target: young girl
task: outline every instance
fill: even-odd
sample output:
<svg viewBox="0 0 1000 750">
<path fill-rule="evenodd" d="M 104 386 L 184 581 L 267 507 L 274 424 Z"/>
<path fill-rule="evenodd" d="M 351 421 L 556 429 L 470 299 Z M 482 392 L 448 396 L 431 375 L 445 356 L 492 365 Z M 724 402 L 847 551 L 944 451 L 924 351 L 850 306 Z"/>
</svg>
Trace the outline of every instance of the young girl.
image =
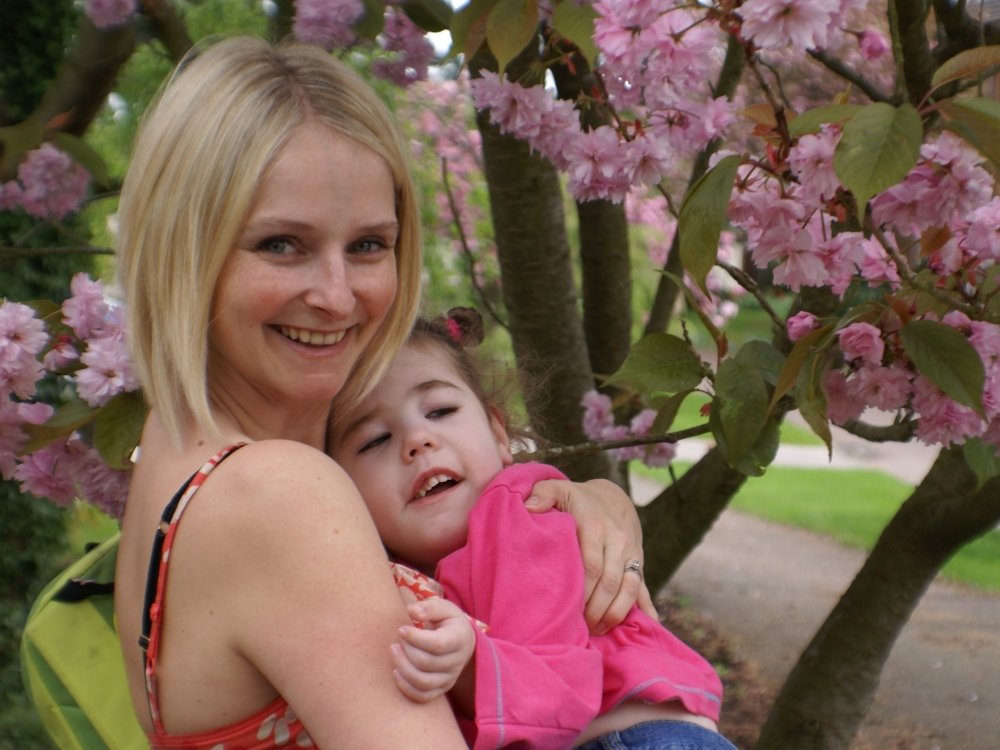
<svg viewBox="0 0 1000 750">
<path fill-rule="evenodd" d="M 438 322 L 419 321 L 380 383 L 355 411 L 340 418 L 331 431 L 331 453 L 356 483 L 390 554 L 439 581 L 446 599 L 427 598 L 408 606 L 415 625 L 400 628 L 400 642 L 392 645 L 397 685 L 410 698 L 427 701 L 447 690 L 467 740 L 475 748 L 517 747 L 546 748 L 657 748 L 735 750 L 716 730 L 721 700 L 720 678 L 703 658 L 634 606 L 626 620 L 604 635 L 590 635 L 582 616 L 583 570 L 572 520 L 561 513 L 528 514 L 523 505 L 534 482 L 563 476 L 554 468 L 536 463 L 513 465 L 510 442 L 500 410 L 488 396 L 464 344 L 482 337 L 482 324 L 473 310 Z M 399 567 L 396 580 L 422 597 L 437 584 L 416 573 L 409 576 Z"/>
</svg>

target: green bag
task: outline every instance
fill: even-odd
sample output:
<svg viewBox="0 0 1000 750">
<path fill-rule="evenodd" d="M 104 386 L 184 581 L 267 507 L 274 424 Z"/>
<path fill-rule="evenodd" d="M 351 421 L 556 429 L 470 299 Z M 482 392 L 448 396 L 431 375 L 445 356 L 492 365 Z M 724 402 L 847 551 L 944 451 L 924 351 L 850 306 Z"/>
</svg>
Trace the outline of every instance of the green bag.
<svg viewBox="0 0 1000 750">
<path fill-rule="evenodd" d="M 26 622 L 21 643 L 22 673 L 26 691 L 40 715 L 43 724 L 60 750 L 130 750 L 150 747 L 134 713 L 127 685 L 123 657 L 115 629 L 112 591 L 119 534 L 115 534 L 71 565 L 45 587 L 33 605 Z"/>
</svg>

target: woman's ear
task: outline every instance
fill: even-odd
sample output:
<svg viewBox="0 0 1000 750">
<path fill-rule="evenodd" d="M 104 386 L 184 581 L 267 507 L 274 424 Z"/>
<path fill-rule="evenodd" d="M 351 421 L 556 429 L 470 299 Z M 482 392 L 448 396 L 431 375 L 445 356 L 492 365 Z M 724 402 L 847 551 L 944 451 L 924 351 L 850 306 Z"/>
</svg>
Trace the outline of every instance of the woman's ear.
<svg viewBox="0 0 1000 750">
<path fill-rule="evenodd" d="M 502 412 L 494 406 L 487 409 L 487 413 L 490 423 L 491 428 L 497 441 L 498 450 L 504 467 L 513 464 L 513 459 L 510 444 L 510 439 L 506 431 L 505 422 Z"/>
</svg>

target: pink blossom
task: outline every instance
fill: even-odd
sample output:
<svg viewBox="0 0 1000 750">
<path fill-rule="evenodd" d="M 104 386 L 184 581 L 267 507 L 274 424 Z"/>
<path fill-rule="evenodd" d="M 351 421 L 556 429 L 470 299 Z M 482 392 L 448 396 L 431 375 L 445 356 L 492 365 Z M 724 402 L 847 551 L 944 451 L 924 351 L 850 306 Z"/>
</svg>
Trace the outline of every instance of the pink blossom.
<svg viewBox="0 0 1000 750">
<path fill-rule="evenodd" d="M 79 354 L 72 342 L 71 337 L 64 335 L 59 335 L 51 348 L 43 357 L 42 364 L 45 370 L 52 372 L 57 372 L 62 370 L 72 363 L 79 359 Z"/>
<path fill-rule="evenodd" d="M 62 304 L 62 311 L 65 321 L 79 338 L 84 339 L 93 336 L 101 331 L 110 308 L 105 299 L 105 288 L 103 284 L 90 278 L 86 273 L 81 272 L 74 275 L 70 283 L 71 296 Z"/>
<path fill-rule="evenodd" d="M 798 197 L 813 205 L 821 205 L 835 196 L 840 183 L 833 169 L 833 155 L 840 135 L 837 129 L 825 125 L 820 134 L 808 134 L 800 137 L 788 154 L 789 165 L 799 181 Z"/>
<path fill-rule="evenodd" d="M 68 155 L 48 142 L 29 152 L 18 168 L 18 178 L 23 189 L 20 201 L 21 205 L 28 214 L 42 219 L 60 219 L 78 209 L 85 196 L 89 179 L 88 173 Z"/>
<path fill-rule="evenodd" d="M 296 38 L 303 42 L 317 45 L 329 50 L 350 45 L 355 40 L 355 34 L 351 26 L 360 18 L 364 11 L 364 3 L 360 0 L 296 0 L 293 32 Z"/>
<path fill-rule="evenodd" d="M 824 377 L 823 388 L 827 401 L 827 415 L 831 422 L 841 425 L 860 417 L 865 407 L 864 401 L 854 391 L 843 372 L 839 370 L 832 370 Z"/>
<path fill-rule="evenodd" d="M 878 31 L 873 29 L 867 29 L 859 34 L 858 39 L 859 45 L 863 58 L 867 61 L 873 61 L 879 59 L 890 49 L 888 40 Z"/>
<path fill-rule="evenodd" d="M 963 246 L 968 253 L 981 260 L 989 260 L 1000 261 L 1000 197 L 996 197 L 986 204 L 977 208 L 969 214 L 968 219 L 969 224 L 966 230 Z"/>
<path fill-rule="evenodd" d="M 5 183 L 0 183 L 0 211 L 10 211 L 18 208 L 21 204 L 23 197 L 23 190 L 19 183 L 15 180 L 11 180 Z"/>
<path fill-rule="evenodd" d="M 76 374 L 76 389 L 81 398 L 93 407 L 100 407 L 120 392 L 133 390 L 138 387 L 138 382 L 128 355 L 124 340 L 120 337 L 90 340 L 87 351 L 81 356 L 81 363 L 86 366 Z"/>
<path fill-rule="evenodd" d="M 834 236 L 820 245 L 824 263 L 828 278 L 827 283 L 831 289 L 838 297 L 842 297 L 854 279 L 864 255 L 861 243 L 864 239 L 863 235 L 859 232 L 843 232 Z"/>
<path fill-rule="evenodd" d="M 980 436 L 986 429 L 986 422 L 970 408 L 956 403 L 939 390 L 933 383 L 919 374 L 914 381 L 915 394 L 912 405 L 919 417 L 916 428 L 916 436 L 923 442 L 929 444 L 939 443 L 945 446 L 963 442 L 968 437 Z"/>
<path fill-rule="evenodd" d="M 85 13 L 94 25 L 101 30 L 121 25 L 130 20 L 136 11 L 136 5 L 135 0 L 86 0 Z"/>
<path fill-rule="evenodd" d="M 789 338 L 793 342 L 798 341 L 817 328 L 817 320 L 814 314 L 805 311 L 801 311 L 787 319 L 786 326 Z"/>
<path fill-rule="evenodd" d="M 971 332 L 969 340 L 980 356 L 988 369 L 1000 366 L 1000 325 L 983 321 L 970 321 L 969 328 Z"/>
<path fill-rule="evenodd" d="M 621 144 L 617 132 L 609 126 L 601 126 L 571 141 L 567 148 L 567 157 L 570 163 L 568 189 L 579 200 L 603 199 L 621 203 L 627 193 L 631 182 L 628 172 L 628 152 Z"/>
<path fill-rule="evenodd" d="M 72 471 L 72 460 L 67 460 L 66 440 L 59 440 L 22 458 L 14 472 L 14 479 L 19 480 L 22 491 L 47 499 L 65 508 L 72 503 L 77 494 Z"/>
<path fill-rule="evenodd" d="M 860 242 L 863 256 L 860 265 L 861 274 L 867 281 L 870 287 L 875 287 L 888 282 L 894 289 L 900 285 L 900 279 L 896 266 L 880 243 L 874 239 L 865 239 Z"/>
<path fill-rule="evenodd" d="M 815 241 L 811 232 L 805 228 L 798 228 L 791 239 L 783 249 L 786 254 L 784 260 L 774 270 L 773 276 L 775 283 L 787 286 L 794 291 L 798 291 L 803 286 L 822 286 L 827 278 L 827 274 L 822 250 Z"/>
<path fill-rule="evenodd" d="M 372 68 L 377 75 L 398 85 L 404 87 L 427 78 L 428 65 L 434 60 L 434 49 L 423 30 L 416 26 L 402 10 L 388 6 L 386 11 L 385 26 L 378 40 L 379 46 L 393 56 L 388 58 L 379 58 L 374 61 Z"/>
<path fill-rule="evenodd" d="M 22 430 L 24 424 L 42 424 L 53 414 L 53 409 L 49 404 L 32 402 L 17 402 L 6 399 L 0 399 L 0 475 L 4 480 L 13 478 L 18 456 L 26 436 Z"/>
<path fill-rule="evenodd" d="M 780 49 L 790 45 L 803 49 L 823 48 L 831 31 L 830 26 L 839 10 L 839 0 L 746 0 L 738 10 L 743 19 L 742 33 L 745 38 L 752 39 L 758 48 Z"/>
<path fill-rule="evenodd" d="M 113 469 L 107 465 L 97 451 L 83 443 L 78 437 L 74 436 L 68 441 L 67 450 L 80 497 L 95 505 L 111 517 L 120 520 L 123 516 L 127 495 L 129 472 Z"/>
<path fill-rule="evenodd" d="M 876 326 L 863 322 L 857 322 L 849 325 L 839 330 L 837 334 L 841 350 L 847 360 L 854 360 L 859 359 L 865 362 L 877 365 L 881 363 L 885 348 L 881 330 Z"/>
<path fill-rule="evenodd" d="M 908 401 L 912 391 L 912 374 L 901 366 L 882 367 L 876 365 L 866 364 L 857 370 L 853 378 L 849 383 L 851 390 L 869 406 L 885 411 L 894 411 L 903 407 Z"/>
<path fill-rule="evenodd" d="M 20 398 L 29 398 L 34 395 L 36 384 L 43 374 L 42 368 L 36 356 L 44 346 L 48 339 L 43 323 L 35 317 L 34 309 L 22 304 L 13 302 L 0 303 L 0 398 L 5 399 L 11 392 Z"/>
<path fill-rule="evenodd" d="M 583 425 L 585 434 L 592 440 L 600 439 L 605 430 L 612 426 L 614 420 L 612 403 L 611 398 L 595 390 L 590 390 L 582 397 L 581 404 L 584 408 Z"/>
</svg>

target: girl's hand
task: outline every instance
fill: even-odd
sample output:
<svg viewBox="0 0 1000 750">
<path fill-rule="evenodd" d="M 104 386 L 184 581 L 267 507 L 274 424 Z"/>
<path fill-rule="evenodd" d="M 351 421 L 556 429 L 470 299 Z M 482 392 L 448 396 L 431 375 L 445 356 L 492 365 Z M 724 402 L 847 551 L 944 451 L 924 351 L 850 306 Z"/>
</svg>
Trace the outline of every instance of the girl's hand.
<svg viewBox="0 0 1000 750">
<path fill-rule="evenodd" d="M 400 642 L 390 645 L 395 668 L 392 674 L 400 691 L 414 702 L 426 703 L 447 692 L 453 687 L 474 653 L 476 637 L 468 617 L 457 605 L 444 599 L 435 597 L 407 605 L 407 612 L 414 624 L 399 628 Z"/>
<path fill-rule="evenodd" d="M 642 536 L 641 526 L 633 502 L 618 486 L 607 480 L 597 479 L 582 483 L 560 480 L 546 480 L 536 484 L 526 506 L 531 512 L 543 512 L 552 508 L 571 513 L 576 521 L 586 580 L 585 618 L 592 633 L 602 634 L 622 621 L 635 602 L 650 616 L 660 619 L 640 573 L 625 571 L 629 561 L 643 561 Z"/>
</svg>

